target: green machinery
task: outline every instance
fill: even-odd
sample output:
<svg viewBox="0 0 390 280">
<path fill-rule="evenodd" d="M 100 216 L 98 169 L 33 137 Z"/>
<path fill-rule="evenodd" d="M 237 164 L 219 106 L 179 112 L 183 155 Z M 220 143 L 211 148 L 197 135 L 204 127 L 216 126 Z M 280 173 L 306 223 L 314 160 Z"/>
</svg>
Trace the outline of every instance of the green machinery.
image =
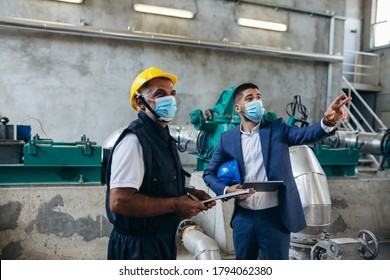
<svg viewBox="0 0 390 280">
<path fill-rule="evenodd" d="M 355 176 L 355 169 L 359 164 L 359 159 L 361 156 L 358 149 L 354 147 L 336 148 L 332 148 L 328 145 L 317 144 L 317 145 L 311 147 L 327 177 L 353 176 Z"/>
<path fill-rule="evenodd" d="M 27 144 L 23 145 L 23 162 L 15 164 L 0 164 L 0 185 L 19 184 L 76 184 L 101 183 L 102 147 L 96 145 L 96 142 L 92 142 L 83 135 L 80 141 L 72 142 L 55 142 L 51 139 L 41 139 L 37 134 Z"/>
<path fill-rule="evenodd" d="M 222 92 L 219 97 L 213 109 L 207 109 L 204 113 L 199 109 L 195 110 L 190 113 L 190 122 L 194 125 L 195 129 L 201 131 L 198 135 L 198 148 L 199 152 L 197 158 L 196 171 L 203 171 L 206 167 L 210 160 L 218 143 L 221 133 L 231 129 L 238 125 L 241 121 L 239 115 L 233 108 L 233 100 L 232 96 L 235 88 L 231 87 L 231 88 Z"/>
<path fill-rule="evenodd" d="M 380 169 L 390 168 L 390 130 L 385 132 L 377 133 L 363 133 L 336 131 L 335 135 L 328 138 L 324 141 L 311 146 L 320 164 L 323 168 L 325 173 L 328 177 L 351 176 L 355 176 L 355 167 L 359 165 L 359 160 L 363 154 L 372 154 L 384 158 L 381 162 Z M 231 88 L 221 93 L 214 107 L 203 112 L 200 110 L 195 110 L 190 113 L 190 120 L 195 129 L 199 131 L 196 137 L 197 156 L 196 171 L 203 171 L 206 167 L 212 157 L 219 140 L 220 134 L 237 126 L 241 121 L 239 115 L 233 108 L 233 102 L 232 95 L 235 88 Z M 294 102 L 287 104 L 286 111 L 290 117 L 287 124 L 302 127 L 309 125 L 307 118 L 306 108 L 301 103 L 299 95 L 294 97 Z M 270 120 L 276 119 L 276 114 L 272 112 L 268 112 L 265 117 Z M 299 111 L 300 117 L 294 114 Z"/>
<path fill-rule="evenodd" d="M 351 176 L 355 175 L 355 167 L 359 165 L 363 162 L 363 168 L 365 161 L 371 162 L 378 161 L 378 165 L 377 170 L 381 170 L 390 169 L 390 129 L 385 129 L 376 133 L 372 132 L 346 131 L 339 130 L 333 135 L 323 140 L 320 145 L 317 145 L 314 150 L 318 160 L 326 173 L 328 177 L 343 176 Z"/>
</svg>

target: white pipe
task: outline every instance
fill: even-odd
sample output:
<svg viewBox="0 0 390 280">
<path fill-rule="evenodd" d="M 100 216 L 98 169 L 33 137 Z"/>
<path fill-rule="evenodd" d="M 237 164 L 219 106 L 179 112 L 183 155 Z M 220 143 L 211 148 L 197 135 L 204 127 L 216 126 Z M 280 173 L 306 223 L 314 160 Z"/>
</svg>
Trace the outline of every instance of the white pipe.
<svg viewBox="0 0 390 280">
<path fill-rule="evenodd" d="M 82 26 L 56 22 L 43 21 L 30 19 L 9 17 L 4 17 L 0 16 L 0 27 L 14 28 L 19 29 L 40 31 L 81 36 L 95 37 L 112 39 L 136 41 L 185 46 L 198 47 L 236 52 L 248 53 L 260 55 L 271 56 L 294 59 L 303 60 L 325 62 L 343 62 L 343 56 L 339 55 L 313 53 L 289 50 L 284 50 L 276 48 L 250 44 L 243 44 L 235 42 L 228 42 L 210 41 L 202 40 L 190 37 L 170 35 L 166 34 L 150 33 L 138 31 L 128 31 L 106 30 L 99 28 L 88 26 Z"/>
<path fill-rule="evenodd" d="M 196 260 L 221 260 L 220 250 L 215 240 L 204 234 L 202 228 L 196 225 L 191 219 L 182 220 L 178 227 L 177 234 L 183 242 L 185 248 L 193 255 Z"/>
<path fill-rule="evenodd" d="M 183 239 L 184 247 L 193 255 L 196 260 L 220 260 L 221 257 L 218 246 L 215 240 L 206 235 L 198 230 L 194 229 L 189 231 L 184 235 L 183 234 Z"/>
<path fill-rule="evenodd" d="M 200 131 L 197 131 L 193 125 L 177 125 L 173 124 L 169 126 L 171 136 L 177 141 L 178 141 L 179 149 L 180 152 L 192 152 L 199 153 L 199 147 L 198 149 L 199 144 L 198 142 Z"/>
</svg>

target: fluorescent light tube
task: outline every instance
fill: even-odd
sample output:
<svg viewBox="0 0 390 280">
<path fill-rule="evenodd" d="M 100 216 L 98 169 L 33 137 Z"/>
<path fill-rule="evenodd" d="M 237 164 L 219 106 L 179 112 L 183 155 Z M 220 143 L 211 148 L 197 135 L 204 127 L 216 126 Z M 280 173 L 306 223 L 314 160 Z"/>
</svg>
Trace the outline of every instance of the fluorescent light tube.
<svg viewBox="0 0 390 280">
<path fill-rule="evenodd" d="M 64 2 L 77 4 L 80 4 L 85 0 L 57 0 L 55 1 Z"/>
<path fill-rule="evenodd" d="M 164 7 L 151 5 L 141 4 L 134 4 L 134 6 L 133 7 L 135 11 L 139 12 L 155 14 L 175 17 L 184 18 L 190 19 L 194 17 L 194 13 L 190 11 L 186 10 L 171 8 Z"/>
<path fill-rule="evenodd" d="M 237 21 L 238 24 L 242 26 L 251 27 L 255 28 L 271 30 L 275 31 L 279 31 L 283 32 L 287 31 L 287 25 L 280 23 L 270 22 L 266 21 L 256 20 L 244 18 L 239 18 Z"/>
</svg>

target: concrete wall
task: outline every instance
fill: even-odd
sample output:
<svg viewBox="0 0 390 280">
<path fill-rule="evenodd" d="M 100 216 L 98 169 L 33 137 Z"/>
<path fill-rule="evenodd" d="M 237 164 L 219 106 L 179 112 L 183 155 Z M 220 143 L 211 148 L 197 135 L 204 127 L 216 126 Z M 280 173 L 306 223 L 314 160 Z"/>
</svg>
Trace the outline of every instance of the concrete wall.
<svg viewBox="0 0 390 280">
<path fill-rule="evenodd" d="M 328 182 L 332 206 L 332 213 L 331 224 L 329 230 L 331 237 L 355 237 L 358 231 L 363 229 L 372 231 L 379 240 L 383 240 L 390 239 L 390 191 L 389 187 L 390 183 L 390 178 L 377 178 L 361 178 L 357 180 L 354 178 L 341 180 L 337 179 L 330 179 Z"/>
<path fill-rule="evenodd" d="M 372 5 L 372 1 L 374 0 L 365 0 L 367 1 L 363 1 L 362 6 L 363 4 L 362 15 L 362 19 L 363 23 L 362 30 L 362 50 L 365 51 L 369 51 L 371 47 L 371 21 Z"/>
<path fill-rule="evenodd" d="M 390 128 L 390 109 L 388 104 L 390 104 L 390 92 L 386 93 L 376 94 L 376 110 L 378 115 L 386 126 L 386 127 Z"/>
<path fill-rule="evenodd" d="M 133 41 L 94 38 L 0 27 L 0 89 L 0 116 L 7 116 L 12 124 L 22 123 L 32 125 L 33 133 L 59 141 L 77 141 L 83 134 L 100 144 L 116 129 L 127 125 L 136 115 L 129 104 L 129 88 L 134 77 L 142 70 L 152 65 L 178 75 L 177 93 L 178 109 L 174 124 L 189 124 L 189 112 L 195 109 L 206 109 L 213 106 L 219 94 L 226 89 L 244 82 L 250 81 L 260 85 L 266 109 L 286 118 L 285 107 L 296 94 L 301 94 L 303 103 L 308 107 L 310 120 L 318 120 L 324 111 L 327 85 L 328 63 L 210 49 Z M 235 42 L 248 45 L 252 44 L 279 49 L 321 54 L 328 54 L 329 19 L 325 17 L 242 3 L 236 5 L 235 1 L 209 0 L 188 1 L 162 1 L 178 5 L 183 3 L 196 12 L 195 18 L 191 20 L 169 18 L 155 15 L 145 15 L 133 11 L 130 1 L 86 1 L 81 5 L 45 0 L 2 0 L 0 4 L 0 18 L 14 17 L 66 23 L 77 25 L 81 21 L 92 27 L 123 32 L 128 30 L 176 35 L 218 42 Z M 234 13 L 249 13 L 253 16 L 257 12 L 268 19 L 274 18 L 286 22 L 290 29 L 285 33 L 281 33 L 241 27 L 235 23 Z M 287 0 L 281 1 L 264 1 L 318 12 L 333 11 L 338 15 L 343 15 L 345 1 L 317 1 L 307 2 Z M 343 53 L 343 20 L 336 20 L 334 53 Z M 332 94 L 336 95 L 341 89 L 341 62 L 333 63 Z"/>
<path fill-rule="evenodd" d="M 104 206 L 105 196 L 105 186 L 69 186 L 59 185 L 57 186 L 13 186 L 0 188 L 1 197 L 0 202 L 0 259 L 106 259 L 108 238 L 112 227 L 107 219 Z"/>
<path fill-rule="evenodd" d="M 382 88 L 382 93 L 386 93 L 389 94 L 390 92 L 390 82 L 389 78 L 390 66 L 390 46 L 386 46 L 388 47 L 375 51 L 375 53 L 377 53 L 381 56 L 380 63 L 380 81 Z M 388 105 L 386 110 L 390 111 L 390 106 Z M 379 99 L 378 102 L 382 102 Z"/>
</svg>

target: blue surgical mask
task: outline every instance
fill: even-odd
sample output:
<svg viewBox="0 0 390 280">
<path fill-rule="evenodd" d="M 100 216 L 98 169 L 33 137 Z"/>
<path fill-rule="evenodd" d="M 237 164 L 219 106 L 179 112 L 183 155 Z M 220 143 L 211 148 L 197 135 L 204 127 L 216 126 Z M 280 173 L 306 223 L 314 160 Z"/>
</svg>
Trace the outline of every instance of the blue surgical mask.
<svg viewBox="0 0 390 280">
<path fill-rule="evenodd" d="M 245 110 L 246 108 L 245 117 L 254 122 L 259 122 L 262 118 L 265 112 L 265 109 L 261 100 L 256 100 L 249 103 L 245 104 Z"/>
<path fill-rule="evenodd" d="M 172 96 L 166 96 L 155 99 L 156 108 L 155 111 L 161 118 L 163 120 L 167 122 L 171 121 L 175 115 L 177 109 L 176 102 L 175 98 Z"/>
</svg>

